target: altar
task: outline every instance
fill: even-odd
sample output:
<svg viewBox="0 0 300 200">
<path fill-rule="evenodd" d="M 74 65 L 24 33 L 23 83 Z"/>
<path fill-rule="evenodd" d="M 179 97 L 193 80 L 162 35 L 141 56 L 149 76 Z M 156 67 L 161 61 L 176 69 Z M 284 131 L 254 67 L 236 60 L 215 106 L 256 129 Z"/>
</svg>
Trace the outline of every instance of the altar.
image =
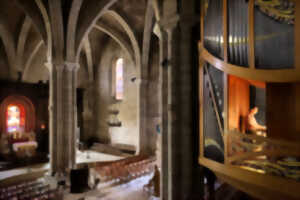
<svg viewBox="0 0 300 200">
<path fill-rule="evenodd" d="M 14 152 L 16 153 L 17 157 L 21 158 L 28 157 L 33 157 L 35 155 L 36 151 L 36 150 L 38 146 L 37 142 L 33 141 L 30 141 L 28 142 L 14 143 L 12 146 Z"/>
<path fill-rule="evenodd" d="M 5 146 L 2 145 L 1 150 L 5 150 L 5 152 L 0 152 L 0 153 L 5 154 L 12 159 L 25 158 L 31 158 L 35 156 L 38 145 L 36 138 L 36 133 L 37 128 L 36 123 L 36 112 L 35 107 L 33 103 L 28 97 L 22 96 L 14 95 L 16 96 L 9 96 L 4 99 L 0 107 L 1 134 L 1 144 L 5 144 Z"/>
</svg>

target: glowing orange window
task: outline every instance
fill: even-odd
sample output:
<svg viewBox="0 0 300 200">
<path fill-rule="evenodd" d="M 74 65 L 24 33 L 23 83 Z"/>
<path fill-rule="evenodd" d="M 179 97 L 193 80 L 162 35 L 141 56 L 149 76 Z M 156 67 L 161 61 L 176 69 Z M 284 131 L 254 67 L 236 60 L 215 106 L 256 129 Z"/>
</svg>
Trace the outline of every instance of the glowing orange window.
<svg viewBox="0 0 300 200">
<path fill-rule="evenodd" d="M 23 106 L 13 105 L 9 105 L 7 108 L 6 120 L 7 126 L 7 132 L 11 133 L 14 132 L 23 132 L 25 129 L 25 111 Z"/>
</svg>

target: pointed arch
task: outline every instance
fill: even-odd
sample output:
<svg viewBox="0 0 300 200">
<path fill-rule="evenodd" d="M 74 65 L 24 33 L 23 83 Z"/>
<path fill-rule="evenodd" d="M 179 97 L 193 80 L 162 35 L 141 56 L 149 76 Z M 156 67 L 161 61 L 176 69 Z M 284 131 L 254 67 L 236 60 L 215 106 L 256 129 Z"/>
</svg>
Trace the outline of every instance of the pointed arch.
<svg viewBox="0 0 300 200">
<path fill-rule="evenodd" d="M 94 79 L 94 71 L 93 66 L 92 51 L 90 43 L 89 38 L 87 37 L 84 42 L 84 49 L 86 56 L 88 73 L 89 81 L 93 81 Z"/>
<path fill-rule="evenodd" d="M 47 58 L 48 62 L 51 62 L 52 56 L 52 35 L 50 21 L 49 16 L 47 12 L 46 8 L 42 1 L 43 0 L 35 0 L 35 2 L 39 9 L 42 16 L 42 17 L 44 24 L 46 32 L 47 38 L 47 40 L 44 40 L 47 45 Z"/>
<path fill-rule="evenodd" d="M 80 51 L 81 50 L 83 45 L 83 41 L 93 28 L 96 23 L 98 20 L 103 14 L 105 10 L 107 10 L 117 2 L 119 0 L 100 0 L 102 1 L 96 0 L 90 0 L 84 2 L 88 2 L 85 9 L 80 13 L 80 16 L 78 22 L 78 27 L 76 37 L 76 51 L 78 56 L 78 51 Z"/>
<path fill-rule="evenodd" d="M 154 24 L 154 11 L 152 1 L 148 1 L 146 13 L 145 23 L 143 36 L 143 40 L 142 59 L 142 68 L 141 77 L 145 78 L 149 75 L 147 74 L 148 72 L 149 58 L 151 43 L 151 37 Z"/>
<path fill-rule="evenodd" d="M 137 77 L 140 78 L 141 76 L 141 52 L 139 44 L 135 34 L 133 30 L 129 25 L 124 19 L 124 18 L 115 11 L 111 10 L 106 10 L 104 13 L 104 15 L 108 15 L 114 18 L 121 26 L 125 31 L 127 34 L 129 38 L 134 52 L 135 58 L 135 62 L 137 74 Z"/>
<path fill-rule="evenodd" d="M 18 60 L 17 67 L 19 67 L 20 68 L 23 63 L 23 57 L 24 53 L 25 45 L 28 35 L 29 31 L 31 27 L 31 21 L 30 17 L 26 15 L 22 26 L 21 29 L 18 40 L 17 51 L 17 62 Z"/>
<path fill-rule="evenodd" d="M 42 40 L 37 44 L 37 45 L 30 55 L 27 61 L 26 62 L 23 72 L 22 77 L 22 81 L 23 81 L 27 80 L 29 72 L 29 69 L 31 65 L 32 61 L 44 43 Z"/>
<path fill-rule="evenodd" d="M 49 7 L 50 19 L 52 23 L 51 24 L 52 41 L 53 41 L 52 45 L 53 45 L 52 51 L 52 55 L 55 60 L 54 62 L 59 63 L 63 63 L 64 61 L 65 40 L 64 35 L 64 28 L 62 12 L 62 8 L 61 1 L 59 0 L 50 0 L 52 1 L 48 1 Z"/>
<path fill-rule="evenodd" d="M 67 48 L 66 50 L 67 60 L 71 62 L 74 61 L 75 61 L 76 57 L 75 40 L 76 42 L 76 29 L 81 6 L 82 6 L 83 0 L 74 0 L 72 3 L 72 4 L 69 16 L 67 34 Z"/>
<path fill-rule="evenodd" d="M 156 22 L 157 21 L 159 21 L 161 17 L 161 13 L 160 13 L 158 0 L 151 0 L 152 7 L 154 11 L 155 15 Z"/>
<path fill-rule="evenodd" d="M 123 50 L 127 53 L 132 61 L 133 62 L 135 62 L 135 57 L 132 49 L 130 44 L 122 35 L 122 34 L 117 31 L 116 31 L 107 25 L 103 23 L 98 22 L 95 26 L 95 30 L 96 29 L 108 35 L 120 45 Z"/>
<path fill-rule="evenodd" d="M 44 41 L 47 41 L 47 33 L 44 24 L 43 18 L 41 13 L 38 7 L 35 3 L 36 2 L 25 0 L 27 1 L 21 0 L 14 0 L 14 1 L 18 7 L 22 9 L 26 15 L 27 15 L 31 18 L 32 22 L 37 30 L 41 35 Z"/>
<path fill-rule="evenodd" d="M 3 20 L 4 19 L 5 19 L 4 17 L 0 15 L 0 36 L 4 45 L 8 61 L 10 68 L 10 73 L 12 73 L 12 71 L 15 66 L 15 59 L 16 55 L 15 44 L 13 37 L 13 34 L 9 31 L 8 27 Z"/>
</svg>

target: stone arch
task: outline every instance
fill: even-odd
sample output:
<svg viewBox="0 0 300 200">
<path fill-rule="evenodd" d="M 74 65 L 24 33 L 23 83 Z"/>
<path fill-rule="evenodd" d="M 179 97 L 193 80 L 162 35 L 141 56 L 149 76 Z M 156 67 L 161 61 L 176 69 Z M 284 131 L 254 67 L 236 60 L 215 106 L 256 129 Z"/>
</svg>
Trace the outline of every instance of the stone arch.
<svg viewBox="0 0 300 200">
<path fill-rule="evenodd" d="M 52 53 L 52 57 L 54 58 L 54 62 L 58 64 L 64 63 L 65 44 L 64 31 L 63 19 L 62 12 L 62 8 L 61 1 L 55 1 L 57 0 L 53 1 L 48 1 L 49 7 L 50 19 L 52 23 L 51 24 L 52 42 L 53 40 L 52 46 L 53 44 Z"/>
<path fill-rule="evenodd" d="M 12 70 L 14 66 L 15 62 L 16 53 L 14 39 L 13 40 L 13 35 L 8 29 L 6 25 L 3 21 L 3 19 L 6 19 L 2 16 L 0 16 L 0 36 L 5 47 L 6 52 L 8 60 L 8 62 L 10 66 L 10 73 L 12 73 Z"/>
<path fill-rule="evenodd" d="M 139 44 L 137 39 L 135 35 L 133 30 L 121 15 L 119 15 L 116 11 L 110 10 L 106 10 L 103 15 L 108 15 L 112 17 L 116 20 L 118 21 L 118 22 L 125 31 L 130 39 L 131 45 L 133 49 L 135 57 L 135 63 L 137 70 L 137 77 L 140 78 L 141 78 L 141 53 Z"/>
<path fill-rule="evenodd" d="M 22 81 L 23 81 L 27 80 L 29 72 L 30 64 L 31 66 L 32 61 L 44 43 L 42 40 L 36 45 L 36 46 L 30 55 L 27 61 L 26 62 L 23 72 L 22 77 Z"/>
<path fill-rule="evenodd" d="M 20 68 L 23 63 L 23 57 L 24 53 L 25 45 L 28 35 L 29 31 L 31 27 L 31 18 L 26 15 L 22 26 L 21 29 L 19 36 L 17 48 L 17 67 Z"/>
<path fill-rule="evenodd" d="M 158 0 L 151 0 L 151 2 L 155 15 L 156 22 L 157 21 L 159 21 L 161 17 L 161 13 L 160 13 Z"/>
<path fill-rule="evenodd" d="M 52 35 L 50 21 L 49 16 L 47 12 L 46 8 L 42 1 L 43 0 L 35 0 L 35 2 L 39 9 L 42 16 L 42 17 L 45 27 L 46 32 L 47 40 L 44 40 L 46 44 L 47 41 L 47 58 L 48 62 L 51 62 L 52 56 Z"/>
<path fill-rule="evenodd" d="M 98 23 L 95 25 L 95 29 L 96 29 L 107 34 L 108 35 L 118 43 L 125 51 L 129 56 L 131 58 L 132 62 L 135 62 L 135 57 L 132 49 L 131 46 L 128 41 L 127 41 L 122 37 L 121 33 L 117 32 L 107 25 L 102 23 Z"/>
<path fill-rule="evenodd" d="M 89 81 L 93 81 L 94 79 L 94 75 L 93 62 L 92 51 L 90 43 L 89 38 L 87 37 L 84 43 L 84 49 L 86 57 L 87 63 L 87 69 L 88 73 Z"/>
<path fill-rule="evenodd" d="M 151 1 L 148 1 L 146 13 L 145 23 L 143 39 L 142 59 L 142 73 L 141 77 L 145 77 L 149 76 L 147 74 L 148 71 L 147 68 L 149 64 L 149 59 L 151 39 L 152 32 L 154 24 L 154 12 L 153 5 Z"/>
<path fill-rule="evenodd" d="M 68 61 L 74 61 L 76 58 L 76 51 L 75 47 L 76 37 L 76 29 L 79 15 L 81 6 L 83 2 L 83 0 L 74 0 L 72 3 L 72 4 L 69 16 L 67 32 L 67 39 L 66 44 L 67 42 L 66 56 Z"/>
<path fill-rule="evenodd" d="M 40 11 L 38 6 L 32 1 L 14 0 L 14 1 L 18 7 L 20 7 L 26 15 L 28 15 L 31 19 L 33 24 L 41 35 L 44 41 L 48 40 L 47 39 L 47 34 L 46 30 L 44 26 L 43 18 Z M 40 0 L 34 0 L 37 1 L 42 1 Z"/>
<path fill-rule="evenodd" d="M 35 110 L 34 106 L 30 100 L 27 97 L 18 95 L 13 95 L 5 98 L 1 104 L 0 109 L 0 118 L 1 124 L 0 131 L 1 129 L 2 133 L 5 133 L 7 129 L 6 118 L 6 110 L 9 105 L 20 105 L 24 107 L 25 109 L 25 131 L 28 132 L 33 131 L 35 128 Z"/>
<path fill-rule="evenodd" d="M 95 0 L 84 1 L 88 3 L 87 8 L 80 13 L 80 15 L 76 32 L 76 44 L 75 48 L 77 53 L 76 54 L 78 55 L 82 48 L 83 44 L 84 38 L 86 38 L 98 20 L 104 13 L 104 11 L 108 9 L 115 4 L 118 0 L 101 0 L 103 1 Z"/>
</svg>

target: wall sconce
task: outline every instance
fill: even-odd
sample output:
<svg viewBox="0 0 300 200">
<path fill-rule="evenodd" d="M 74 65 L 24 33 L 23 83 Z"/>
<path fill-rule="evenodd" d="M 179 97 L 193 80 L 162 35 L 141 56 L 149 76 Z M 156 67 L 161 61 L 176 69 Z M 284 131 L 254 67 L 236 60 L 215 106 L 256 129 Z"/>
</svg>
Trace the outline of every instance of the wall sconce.
<svg viewBox="0 0 300 200">
<path fill-rule="evenodd" d="M 133 84 L 136 80 L 136 77 L 132 77 L 134 78 L 131 78 L 131 82 L 133 82 Z"/>
</svg>

